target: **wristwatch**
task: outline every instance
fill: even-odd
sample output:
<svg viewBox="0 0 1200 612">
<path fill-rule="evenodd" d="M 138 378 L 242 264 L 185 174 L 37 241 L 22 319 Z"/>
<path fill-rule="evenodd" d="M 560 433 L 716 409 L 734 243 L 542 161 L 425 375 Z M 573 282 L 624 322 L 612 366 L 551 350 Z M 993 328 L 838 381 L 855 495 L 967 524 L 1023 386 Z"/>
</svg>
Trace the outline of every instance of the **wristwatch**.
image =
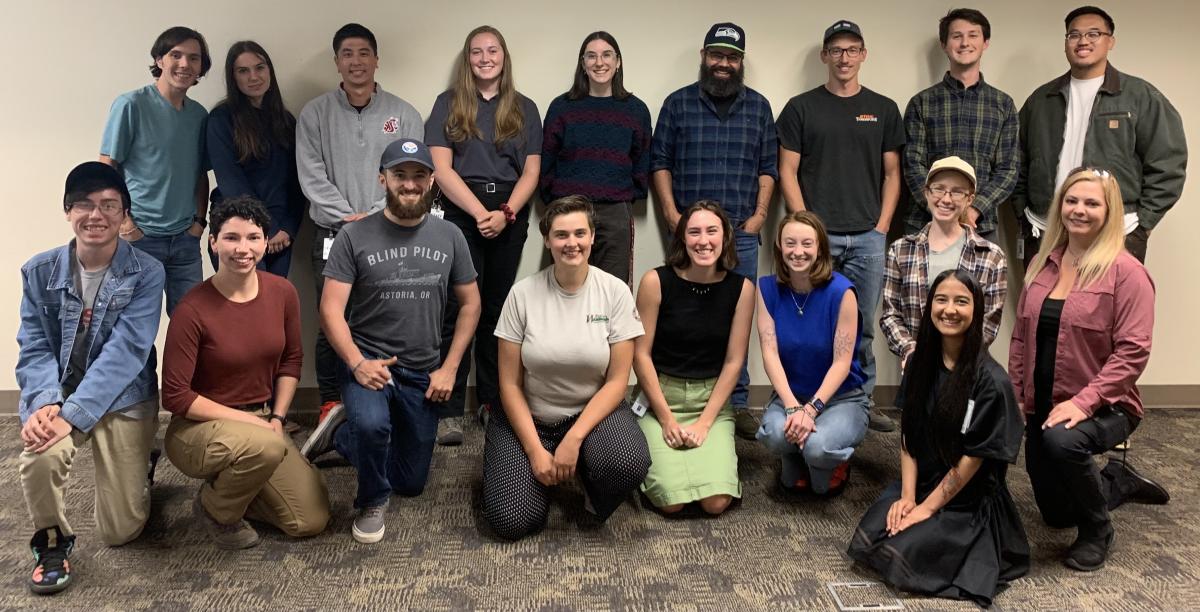
<svg viewBox="0 0 1200 612">
<path fill-rule="evenodd" d="M 814 409 L 818 415 L 823 412 L 826 407 L 826 405 L 823 401 L 815 397 L 809 400 L 808 404 L 813 406 Z"/>
<path fill-rule="evenodd" d="M 267 418 L 268 421 L 272 420 L 276 420 L 280 421 L 281 425 L 287 425 L 287 420 L 286 416 L 279 415 L 274 413 L 270 413 Z"/>
</svg>

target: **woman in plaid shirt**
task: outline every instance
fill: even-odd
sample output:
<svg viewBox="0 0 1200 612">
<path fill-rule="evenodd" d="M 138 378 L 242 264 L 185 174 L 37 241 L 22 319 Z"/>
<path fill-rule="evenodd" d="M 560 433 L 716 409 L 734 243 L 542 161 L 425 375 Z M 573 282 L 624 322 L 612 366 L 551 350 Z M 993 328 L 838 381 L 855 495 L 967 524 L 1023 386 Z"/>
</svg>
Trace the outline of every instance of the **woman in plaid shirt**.
<svg viewBox="0 0 1200 612">
<path fill-rule="evenodd" d="M 971 274 L 981 285 L 984 295 L 984 343 L 989 346 L 998 333 L 1007 290 L 1007 262 L 1003 251 L 996 245 L 982 238 L 964 221 L 975 196 L 976 180 L 973 167 L 956 155 L 933 162 L 927 175 L 925 190 L 926 202 L 933 219 L 920 232 L 905 236 L 892 244 L 887 254 L 880 326 L 890 348 L 903 365 L 916 346 L 916 334 L 930 280 L 945 270 L 958 269 Z"/>
</svg>

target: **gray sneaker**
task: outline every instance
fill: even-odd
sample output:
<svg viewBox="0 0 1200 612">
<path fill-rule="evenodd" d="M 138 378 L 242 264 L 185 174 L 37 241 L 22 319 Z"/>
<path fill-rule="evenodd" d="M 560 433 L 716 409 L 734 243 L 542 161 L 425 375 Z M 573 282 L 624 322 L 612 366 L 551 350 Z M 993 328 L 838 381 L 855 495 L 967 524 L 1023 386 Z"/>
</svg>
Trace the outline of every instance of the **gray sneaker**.
<svg viewBox="0 0 1200 612">
<path fill-rule="evenodd" d="M 464 439 L 463 432 L 464 419 L 461 417 L 450 417 L 439 420 L 437 432 L 437 444 L 444 446 L 457 446 L 462 444 Z"/>
<path fill-rule="evenodd" d="M 383 538 L 385 531 L 385 524 L 384 519 L 389 503 L 385 500 L 382 504 L 361 509 L 353 522 L 352 533 L 354 539 L 358 542 L 368 544 L 377 543 Z"/>
<path fill-rule="evenodd" d="M 751 412 L 748 408 L 743 408 L 734 410 L 735 432 L 738 437 L 747 440 L 754 440 L 760 425 L 759 421 Z"/>
<path fill-rule="evenodd" d="M 305 441 L 301 449 L 301 455 L 311 462 L 319 456 L 332 449 L 333 435 L 336 430 L 346 419 L 346 411 L 344 406 L 341 402 L 334 404 Z"/>
<path fill-rule="evenodd" d="M 241 519 L 234 524 L 226 525 L 218 522 L 209 515 L 202 505 L 198 494 L 194 502 L 194 511 L 197 518 L 204 523 L 216 547 L 225 550 L 239 550 L 253 547 L 259 543 L 259 535 L 246 521 Z"/>
</svg>

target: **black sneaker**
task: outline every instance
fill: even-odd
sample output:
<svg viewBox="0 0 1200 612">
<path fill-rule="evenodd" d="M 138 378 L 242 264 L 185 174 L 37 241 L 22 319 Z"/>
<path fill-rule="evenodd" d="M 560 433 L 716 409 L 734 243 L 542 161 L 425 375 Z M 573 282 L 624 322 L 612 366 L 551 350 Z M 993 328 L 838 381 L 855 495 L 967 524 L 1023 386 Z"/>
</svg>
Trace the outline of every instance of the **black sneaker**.
<svg viewBox="0 0 1200 612">
<path fill-rule="evenodd" d="M 1108 485 L 1106 494 L 1108 510 L 1112 511 L 1126 502 L 1156 505 L 1167 504 L 1170 500 L 1170 494 L 1164 487 L 1139 472 L 1128 462 L 1119 458 L 1111 457 L 1105 467 L 1101 472 L 1102 477 Z"/>
<path fill-rule="evenodd" d="M 1101 569 L 1104 565 L 1115 538 L 1115 530 L 1110 523 L 1107 527 L 1107 533 L 1102 535 L 1095 535 L 1087 533 L 1081 528 L 1080 533 L 1070 547 L 1064 563 L 1067 567 L 1084 572 L 1091 572 Z"/>
<path fill-rule="evenodd" d="M 30 546 L 35 559 L 35 565 L 28 584 L 31 591 L 36 594 L 52 594 L 64 590 L 70 586 L 71 580 L 69 557 L 75 542 L 75 535 L 64 536 L 58 526 L 37 530 L 30 542 Z"/>
<path fill-rule="evenodd" d="M 755 440 L 757 432 L 760 426 L 759 420 L 754 416 L 748 408 L 734 409 L 735 434 L 740 438 L 746 440 Z"/>
</svg>

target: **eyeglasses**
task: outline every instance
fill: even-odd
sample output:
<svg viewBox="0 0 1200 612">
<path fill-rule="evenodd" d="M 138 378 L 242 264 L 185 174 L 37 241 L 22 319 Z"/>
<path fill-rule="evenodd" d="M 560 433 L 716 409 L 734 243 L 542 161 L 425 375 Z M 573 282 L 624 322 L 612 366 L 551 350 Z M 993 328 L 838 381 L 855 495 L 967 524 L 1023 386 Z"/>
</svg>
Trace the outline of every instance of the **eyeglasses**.
<svg viewBox="0 0 1200 612">
<path fill-rule="evenodd" d="M 968 191 L 956 189 L 950 190 L 940 187 L 926 187 L 926 192 L 937 201 L 949 194 L 951 201 L 957 204 L 965 201 L 967 197 L 974 194 Z"/>
<path fill-rule="evenodd" d="M 852 47 L 846 48 L 830 47 L 825 49 L 826 54 L 835 59 L 841 58 L 843 54 L 850 58 L 857 58 L 866 50 L 862 47 Z"/>
<path fill-rule="evenodd" d="M 1073 44 L 1079 43 L 1081 39 L 1085 39 L 1089 42 L 1093 43 L 1097 41 L 1103 36 L 1112 36 L 1112 33 L 1095 30 L 1090 30 L 1085 32 L 1073 31 L 1068 32 L 1065 36 L 1066 40 Z"/>
<path fill-rule="evenodd" d="M 1072 170 L 1068 175 L 1069 176 L 1079 173 L 1088 172 L 1099 178 L 1106 179 L 1111 177 L 1111 173 L 1107 170 L 1091 166 L 1081 166 Z"/>
<path fill-rule="evenodd" d="M 606 51 L 600 54 L 597 54 L 593 52 L 584 53 L 583 60 L 588 63 L 594 63 L 601 59 L 607 62 L 613 61 L 616 57 L 615 51 Z"/>
<path fill-rule="evenodd" d="M 108 201 L 101 202 L 98 206 L 96 203 L 86 200 L 70 203 L 69 208 L 72 211 L 78 211 L 85 215 L 89 215 L 98 207 L 105 216 L 116 216 L 124 210 L 123 203 Z"/>
<path fill-rule="evenodd" d="M 732 65 L 736 65 L 741 63 L 743 59 L 742 54 L 732 53 L 722 53 L 709 50 L 705 52 L 707 60 L 717 63 L 725 62 Z"/>
</svg>

